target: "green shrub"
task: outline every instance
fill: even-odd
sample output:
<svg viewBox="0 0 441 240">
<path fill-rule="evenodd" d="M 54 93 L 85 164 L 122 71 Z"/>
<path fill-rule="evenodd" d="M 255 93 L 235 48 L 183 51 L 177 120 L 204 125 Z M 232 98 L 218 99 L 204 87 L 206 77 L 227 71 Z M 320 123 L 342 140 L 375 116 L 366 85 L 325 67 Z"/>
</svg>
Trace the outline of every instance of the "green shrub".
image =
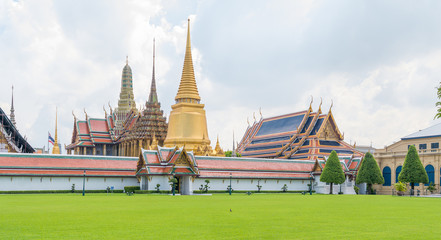
<svg viewBox="0 0 441 240">
<path fill-rule="evenodd" d="M 126 193 L 129 192 L 135 192 L 135 190 L 140 190 L 140 186 L 126 186 L 125 185 L 124 190 Z"/>
<path fill-rule="evenodd" d="M 404 192 L 407 191 L 407 188 L 405 183 L 402 183 L 401 181 L 399 182 L 394 184 L 394 188 L 398 191 L 398 195 L 403 195 Z"/>
<path fill-rule="evenodd" d="M 355 194 L 359 194 L 359 187 L 358 186 L 354 186 L 354 191 L 357 193 Z"/>
<path fill-rule="evenodd" d="M 432 194 L 436 189 L 436 188 L 433 182 L 430 182 L 429 187 L 428 185 L 427 190 L 431 192 Z"/>
<path fill-rule="evenodd" d="M 169 190 L 159 190 L 161 191 L 155 190 L 135 190 L 134 194 L 169 194 L 172 192 Z"/>
</svg>

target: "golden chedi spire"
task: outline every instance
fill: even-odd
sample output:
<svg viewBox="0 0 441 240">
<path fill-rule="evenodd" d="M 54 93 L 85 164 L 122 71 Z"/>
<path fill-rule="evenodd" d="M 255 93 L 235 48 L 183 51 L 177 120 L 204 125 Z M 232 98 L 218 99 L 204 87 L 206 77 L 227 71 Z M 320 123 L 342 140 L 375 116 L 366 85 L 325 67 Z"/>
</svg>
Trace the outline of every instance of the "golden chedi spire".
<svg viewBox="0 0 441 240">
<path fill-rule="evenodd" d="M 56 111 L 56 118 L 55 133 L 54 146 L 52 150 L 52 154 L 60 154 L 60 149 L 58 145 L 57 127 L 57 108 Z"/>
<path fill-rule="evenodd" d="M 195 151 L 203 146 L 211 145 L 208 135 L 206 116 L 204 108 L 204 104 L 200 104 L 200 98 L 197 87 L 195 77 L 192 60 L 190 36 L 190 20 L 188 20 L 188 25 L 186 49 L 183 70 L 178 92 L 175 98 L 176 104 L 172 105 L 172 110 L 169 117 L 168 131 L 164 144 L 167 147 L 172 147 L 176 146 L 181 147 L 185 145 L 186 149 Z"/>
<path fill-rule="evenodd" d="M 194 70 L 193 66 L 191 50 L 190 31 L 190 19 L 188 19 L 188 24 L 187 39 L 185 56 L 183 68 L 182 75 L 177 95 L 176 95 L 175 99 L 177 103 L 185 99 L 190 100 L 195 100 L 198 102 L 200 101 L 200 97 L 198 91 L 195 78 Z"/>
</svg>

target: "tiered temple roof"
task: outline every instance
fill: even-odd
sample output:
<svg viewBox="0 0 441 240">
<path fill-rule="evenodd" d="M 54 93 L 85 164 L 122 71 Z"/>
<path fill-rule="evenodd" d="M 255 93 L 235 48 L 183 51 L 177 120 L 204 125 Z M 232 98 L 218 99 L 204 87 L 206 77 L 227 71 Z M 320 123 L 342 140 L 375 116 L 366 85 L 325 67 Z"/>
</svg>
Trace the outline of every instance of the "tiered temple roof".
<svg viewBox="0 0 441 240">
<path fill-rule="evenodd" d="M 74 148 L 78 146 L 83 147 L 93 147 L 97 144 L 114 144 L 117 138 L 112 131 L 115 127 L 114 123 L 115 117 L 112 113 L 112 115 L 106 116 L 106 118 L 89 118 L 86 114 L 86 120 L 78 120 L 74 115 L 74 126 L 71 144 L 66 147 L 66 149 L 70 149 Z"/>
<path fill-rule="evenodd" d="M 313 173 L 318 174 L 324 169 L 325 161 L 319 160 L 303 160 L 271 159 L 236 157 L 195 156 L 193 152 L 188 152 L 182 148 L 166 148 L 160 147 L 155 151 L 142 149 L 137 166 L 137 176 L 148 175 L 188 175 L 209 178 L 226 178 L 231 177 L 235 178 L 290 179 L 301 179 L 308 180 L 313 178 Z M 347 175 L 353 175 L 358 167 L 358 159 L 352 162 L 341 159 L 340 161 L 343 169 Z"/>
<path fill-rule="evenodd" d="M 0 107 L 0 152 L 5 151 L 21 153 L 32 153 L 35 151 L 32 147 L 22 135 L 18 131 L 15 125 L 8 117 L 4 111 Z"/>
<path fill-rule="evenodd" d="M 47 176 L 68 177 L 83 176 L 84 170 L 85 170 L 88 177 L 98 176 L 115 177 L 126 177 L 134 176 L 134 171 L 136 168 L 137 158 L 101 156 L 78 156 L 34 154 L 13 154 L 0 154 L 0 176 Z"/>
<path fill-rule="evenodd" d="M 343 141 L 343 137 L 338 128 L 331 110 L 326 114 L 321 114 L 321 107 L 317 112 L 313 112 L 311 106 L 308 110 L 284 115 L 267 118 L 263 118 L 248 127 L 237 149 L 244 157 L 263 158 L 275 158 L 299 160 L 325 160 L 330 154 L 332 150 L 336 151 L 340 159 L 350 159 L 347 163 L 348 167 L 352 166 L 352 161 L 359 162 L 364 155 L 352 146 Z"/>
</svg>

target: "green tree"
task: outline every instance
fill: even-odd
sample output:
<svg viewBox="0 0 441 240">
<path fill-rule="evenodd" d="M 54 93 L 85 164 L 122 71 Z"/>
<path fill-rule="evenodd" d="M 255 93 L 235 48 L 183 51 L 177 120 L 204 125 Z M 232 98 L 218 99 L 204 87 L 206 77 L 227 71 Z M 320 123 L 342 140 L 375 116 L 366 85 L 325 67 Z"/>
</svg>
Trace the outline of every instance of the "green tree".
<svg viewBox="0 0 441 240">
<path fill-rule="evenodd" d="M 326 162 L 325 166 L 322 173 L 320 177 L 320 181 L 328 183 L 330 183 L 330 194 L 334 193 L 333 192 L 333 185 L 334 183 L 339 184 L 343 183 L 345 180 L 345 175 L 336 152 L 333 150 L 330 155 Z"/>
<path fill-rule="evenodd" d="M 375 159 L 372 154 L 370 152 L 366 153 L 359 170 L 357 175 L 356 182 L 357 184 L 366 183 L 368 188 L 368 190 L 369 194 L 372 190 L 372 184 L 382 184 L 384 183 L 384 179 L 381 172 L 379 167 Z"/>
<path fill-rule="evenodd" d="M 411 194 L 413 194 L 414 187 L 415 183 L 423 183 L 427 184 L 429 180 L 426 172 L 423 166 L 419 157 L 416 149 L 414 145 L 410 145 L 408 151 L 407 155 L 406 155 L 402 170 L 398 176 L 398 180 L 401 182 L 405 182 L 410 183 L 412 191 Z"/>
<path fill-rule="evenodd" d="M 438 109 L 437 108 L 437 112 L 434 118 L 434 119 L 441 118 L 441 101 L 436 102 L 436 105 Z M 436 89 L 437 89 L 437 95 L 438 99 L 440 99 L 441 100 L 441 81 L 440 84 Z"/>
<path fill-rule="evenodd" d="M 228 157 L 232 157 L 232 151 L 225 151 L 225 156 Z"/>
</svg>

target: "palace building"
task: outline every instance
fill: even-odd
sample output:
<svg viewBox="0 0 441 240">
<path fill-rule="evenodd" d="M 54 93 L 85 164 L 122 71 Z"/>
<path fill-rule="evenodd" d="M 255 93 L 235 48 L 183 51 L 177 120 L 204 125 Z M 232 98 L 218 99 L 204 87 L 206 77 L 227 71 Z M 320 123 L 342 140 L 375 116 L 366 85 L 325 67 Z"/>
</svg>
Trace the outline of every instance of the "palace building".
<svg viewBox="0 0 441 240">
<path fill-rule="evenodd" d="M 398 141 L 382 149 L 375 149 L 374 156 L 378 163 L 383 175 L 385 182 L 381 185 L 375 185 L 378 194 L 394 194 L 395 190 L 394 189 L 393 184 L 398 182 L 398 176 L 402 169 L 407 152 L 410 145 L 414 145 L 418 151 L 419 157 L 429 177 L 429 183 L 432 182 L 439 193 L 440 189 L 441 177 L 441 162 L 440 164 L 441 154 L 440 146 L 441 140 L 441 124 L 437 124 L 406 136 L 402 138 Z M 415 187 L 415 191 L 419 190 L 421 194 L 428 194 L 427 187 L 430 184 L 417 184 Z"/>
</svg>

